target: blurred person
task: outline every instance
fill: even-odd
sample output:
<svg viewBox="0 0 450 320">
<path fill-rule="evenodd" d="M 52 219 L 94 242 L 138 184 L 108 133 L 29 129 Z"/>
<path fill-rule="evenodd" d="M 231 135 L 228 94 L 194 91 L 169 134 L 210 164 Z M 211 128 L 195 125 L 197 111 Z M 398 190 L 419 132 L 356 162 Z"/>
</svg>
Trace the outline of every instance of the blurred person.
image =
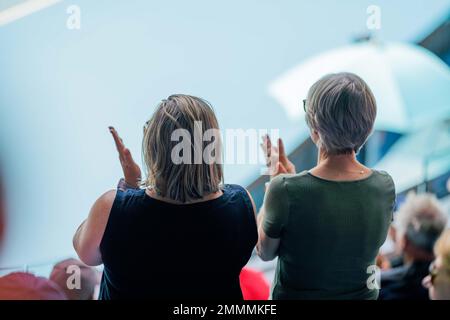
<svg viewBox="0 0 450 320">
<path fill-rule="evenodd" d="M 62 289 L 69 300 L 92 300 L 96 299 L 95 295 L 96 289 L 100 284 L 101 273 L 94 268 L 88 266 L 76 259 L 67 259 L 58 263 L 54 266 L 49 278 L 52 281 L 58 285 Z M 78 276 L 78 271 L 79 269 L 79 277 L 80 275 L 79 283 L 75 283 L 78 281 L 72 277 L 74 276 Z"/>
<path fill-rule="evenodd" d="M 242 269 L 240 276 L 240 284 L 243 295 L 244 300 L 268 300 L 270 293 L 270 286 L 262 272 L 246 267 Z"/>
<path fill-rule="evenodd" d="M 218 160 L 222 152 L 220 136 L 196 143 L 198 136 L 204 137 L 212 131 L 220 129 L 211 105 L 203 99 L 186 95 L 172 95 L 161 102 L 145 127 L 142 148 L 147 175 L 143 182 L 144 189 L 140 189 L 141 171 L 115 129 L 111 127 L 110 131 L 115 141 L 125 178 L 120 180 L 117 190 L 108 191 L 95 202 L 87 219 L 78 229 L 74 237 L 74 247 L 83 263 L 93 266 L 104 263 L 104 269 L 100 291 L 100 299 L 119 299 L 146 298 L 169 299 L 178 298 L 201 299 L 243 299 L 239 281 L 239 274 L 248 261 L 257 240 L 257 234 L 254 203 L 248 192 L 242 186 L 223 184 L 222 162 Z M 175 162 L 173 154 L 180 155 L 179 142 L 172 139 L 174 133 L 194 138 L 183 152 L 183 156 L 195 155 L 199 146 L 202 152 L 212 139 L 216 146 L 214 157 L 194 163 L 187 161 Z"/>
<path fill-rule="evenodd" d="M 0 176 L 0 252 L 4 233 L 5 229 L 5 205 L 3 191 L 4 193 L 3 186 L 1 175 Z"/>
<path fill-rule="evenodd" d="M 378 288 L 371 281 L 371 268 L 375 268 L 375 260 L 379 249 L 385 241 L 395 205 L 395 188 L 392 178 L 385 172 L 371 169 L 358 162 L 356 155 L 371 134 L 376 116 L 376 101 L 368 85 L 359 77 L 350 73 L 339 73 L 324 76 L 311 87 L 303 105 L 312 140 L 318 148 L 318 164 L 310 170 L 296 174 L 295 167 L 286 156 L 282 140 L 278 139 L 278 146 L 273 146 L 269 138 L 265 138 L 262 144 L 270 170 L 271 178 L 258 219 L 259 239 L 256 250 L 263 261 L 271 260 L 279 256 L 272 291 L 272 299 L 378 299 Z"/>
<path fill-rule="evenodd" d="M 0 278 L 0 300 L 67 300 L 65 293 L 53 282 L 45 278 L 36 276 L 29 273 L 19 272 L 15 272 Z"/>
<path fill-rule="evenodd" d="M 447 221 L 447 216 L 434 195 L 430 194 L 420 194 L 410 193 L 403 204 L 396 213 L 394 226 L 395 230 L 395 240 L 396 250 L 401 258 L 401 263 L 393 263 L 393 268 L 381 271 L 381 285 L 380 300 L 428 300 L 428 292 L 422 285 L 422 280 L 428 273 L 430 264 L 434 258 L 433 247 L 437 239 L 445 228 Z"/>
<path fill-rule="evenodd" d="M 446 229 L 442 234 L 435 244 L 434 251 L 436 258 L 434 262 L 430 265 L 429 274 L 423 281 L 423 285 L 429 290 L 429 297 L 433 300 L 450 300 L 450 229 Z"/>
<path fill-rule="evenodd" d="M 386 270 L 391 268 L 391 264 L 390 260 L 386 255 L 382 254 L 378 254 L 376 258 L 376 263 L 377 267 L 381 270 Z"/>
<path fill-rule="evenodd" d="M 65 294 L 52 282 L 47 279 L 33 275 L 29 273 L 19 272 L 16 272 L 0 277 L 0 300 L 66 300 Z M 0 174 L 0 250 L 5 229 L 4 218 L 6 214 L 5 209 L 3 184 Z"/>
</svg>

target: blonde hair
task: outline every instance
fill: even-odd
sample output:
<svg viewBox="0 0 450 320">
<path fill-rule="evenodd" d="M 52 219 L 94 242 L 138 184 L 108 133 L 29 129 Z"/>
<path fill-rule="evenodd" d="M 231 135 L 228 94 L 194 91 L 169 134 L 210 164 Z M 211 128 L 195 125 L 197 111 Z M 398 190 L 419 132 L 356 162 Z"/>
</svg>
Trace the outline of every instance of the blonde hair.
<svg viewBox="0 0 450 320">
<path fill-rule="evenodd" d="M 202 138 L 205 131 L 212 129 L 219 129 L 218 123 L 211 105 L 206 101 L 197 97 L 179 94 L 170 96 L 159 104 L 151 119 L 147 123 L 144 133 L 142 149 L 144 162 L 146 167 L 147 177 L 142 185 L 153 188 L 160 195 L 182 203 L 200 199 L 207 195 L 218 191 L 223 179 L 223 170 L 221 162 L 207 163 L 202 159 L 201 163 L 175 163 L 171 157 L 172 151 L 179 141 L 172 141 L 172 133 L 178 129 L 187 130 L 191 137 L 196 138 L 195 127 L 198 120 L 201 124 L 201 130 Z M 218 140 L 218 151 L 221 155 L 221 144 Z M 202 140 L 201 145 L 203 150 L 207 142 Z M 195 151 L 193 142 L 191 143 L 192 155 Z"/>
<path fill-rule="evenodd" d="M 441 268 L 446 272 L 446 276 L 450 279 L 450 229 L 446 229 L 441 235 L 437 241 L 434 247 L 434 252 L 436 257 L 440 256 L 442 260 L 442 264 Z"/>
<path fill-rule="evenodd" d="M 369 87 L 363 79 L 356 75 L 351 73 L 338 73 L 324 76 L 311 87 L 308 93 L 306 108 L 306 121 L 311 130 L 317 131 L 319 137 L 318 146 L 321 147 L 326 154 L 346 154 L 355 151 L 357 153 L 364 144 L 372 131 L 377 109 L 375 98 Z"/>
</svg>

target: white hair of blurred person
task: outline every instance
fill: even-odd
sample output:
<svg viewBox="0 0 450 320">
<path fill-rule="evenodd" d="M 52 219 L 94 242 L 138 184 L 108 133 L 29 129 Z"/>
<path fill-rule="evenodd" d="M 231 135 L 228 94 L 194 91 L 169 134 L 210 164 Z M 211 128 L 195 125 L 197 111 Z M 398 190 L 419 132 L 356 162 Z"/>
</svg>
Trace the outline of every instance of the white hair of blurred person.
<svg viewBox="0 0 450 320">
<path fill-rule="evenodd" d="M 430 267 L 430 273 L 423 281 L 424 286 L 429 289 L 429 295 L 431 300 L 450 300 L 450 229 L 446 229 L 442 234 L 435 244 L 434 251 L 436 258 Z"/>
<path fill-rule="evenodd" d="M 97 299 L 96 293 L 98 292 L 98 288 L 101 280 L 101 273 L 96 269 L 87 265 L 76 259 L 67 259 L 60 262 L 55 265 L 50 275 L 50 280 L 57 284 L 65 293 L 69 300 L 93 300 Z M 77 287 L 77 281 L 79 281 L 79 287 Z M 79 276 L 79 279 L 74 278 Z"/>
<path fill-rule="evenodd" d="M 404 203 L 397 211 L 394 220 L 393 226 L 395 229 L 395 236 L 396 248 L 399 253 L 403 253 L 407 258 L 417 258 L 432 259 L 433 255 L 433 246 L 445 228 L 447 223 L 447 215 L 435 195 L 427 193 L 421 194 L 416 194 L 412 192 L 408 194 Z"/>
</svg>

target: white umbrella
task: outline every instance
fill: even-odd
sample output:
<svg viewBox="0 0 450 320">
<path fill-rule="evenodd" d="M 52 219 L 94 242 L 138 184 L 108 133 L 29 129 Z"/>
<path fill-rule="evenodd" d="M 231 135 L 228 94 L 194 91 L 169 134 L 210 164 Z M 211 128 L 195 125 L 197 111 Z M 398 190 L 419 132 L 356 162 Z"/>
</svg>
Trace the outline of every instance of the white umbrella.
<svg viewBox="0 0 450 320">
<path fill-rule="evenodd" d="M 402 136 L 380 161 L 376 164 L 376 168 L 389 172 L 393 178 L 396 186 L 397 192 L 402 192 L 420 184 L 434 179 L 449 172 L 450 168 L 450 121 L 441 121 L 428 126 L 416 132 Z"/>
<path fill-rule="evenodd" d="M 375 129 L 399 132 L 403 132 L 438 119 L 450 118 L 450 68 L 430 51 L 416 45 L 393 43 L 379 43 L 371 41 L 353 44 L 318 55 L 293 68 L 274 81 L 269 88 L 269 92 L 283 107 L 292 120 L 297 120 L 303 116 L 303 110 L 301 104 L 312 84 L 325 74 L 345 71 L 355 73 L 364 79 L 371 88 L 376 98 L 378 106 L 378 112 Z"/>
</svg>

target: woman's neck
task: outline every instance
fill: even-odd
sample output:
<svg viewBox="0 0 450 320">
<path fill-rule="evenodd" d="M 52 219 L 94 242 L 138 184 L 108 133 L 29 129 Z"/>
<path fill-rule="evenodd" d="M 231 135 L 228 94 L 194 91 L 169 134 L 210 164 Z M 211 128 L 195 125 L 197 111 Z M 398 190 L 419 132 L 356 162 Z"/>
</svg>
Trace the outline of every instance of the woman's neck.
<svg viewBox="0 0 450 320">
<path fill-rule="evenodd" d="M 345 168 L 350 167 L 361 166 L 361 164 L 357 161 L 356 156 L 356 154 L 353 150 L 352 153 L 335 155 L 331 154 L 331 155 L 326 153 L 319 149 L 318 159 L 317 166 L 328 166 L 332 165 L 332 167 L 339 168 Z"/>
<path fill-rule="evenodd" d="M 358 180 L 367 177 L 371 174 L 371 170 L 360 163 L 356 158 L 356 153 L 354 152 L 347 154 L 341 154 L 337 155 L 331 154 L 327 154 L 319 149 L 318 162 L 316 167 L 310 170 L 311 173 L 319 177 L 330 180 Z"/>
</svg>

